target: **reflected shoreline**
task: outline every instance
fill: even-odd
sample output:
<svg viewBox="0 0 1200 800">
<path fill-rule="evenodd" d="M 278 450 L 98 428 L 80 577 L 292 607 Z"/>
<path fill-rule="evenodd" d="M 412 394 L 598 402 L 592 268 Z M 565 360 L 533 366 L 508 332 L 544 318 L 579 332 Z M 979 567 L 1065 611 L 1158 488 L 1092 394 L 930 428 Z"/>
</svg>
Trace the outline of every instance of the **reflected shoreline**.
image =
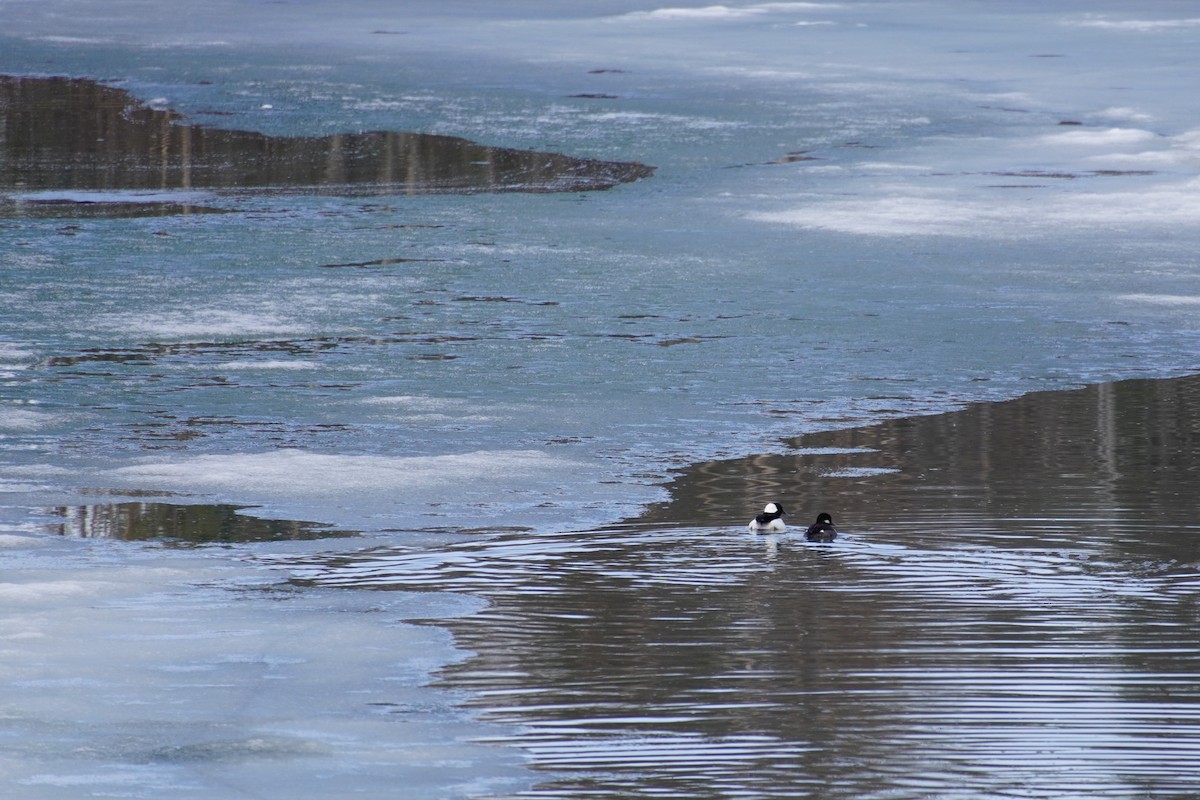
<svg viewBox="0 0 1200 800">
<path fill-rule="evenodd" d="M 301 521 L 260 518 L 241 512 L 252 512 L 255 507 L 224 504 L 190 504 L 161 502 L 126 501 L 113 503 L 62 506 L 46 509 L 46 513 L 62 521 L 43 525 L 49 533 L 72 538 L 106 538 L 127 541 L 159 541 L 194 546 L 255 542 L 312 540 L 355 536 L 354 532 L 339 529 L 326 524 Z"/>
<path fill-rule="evenodd" d="M 1038 391 L 1005 401 L 971 404 L 962 409 L 933 415 L 887 419 L 871 425 L 807 434 L 788 441 L 793 452 L 692 464 L 680 470 L 666 488 L 671 498 L 616 526 L 695 526 L 743 523 L 769 501 L 781 501 L 788 510 L 791 530 L 802 530 L 821 512 L 830 512 L 847 531 L 906 520 L 975 514 L 996 519 L 1046 517 L 1087 511 L 1102 520 L 1156 519 L 1164 524 L 1187 526 L 1200 521 L 1200 494 L 1194 490 L 1200 477 L 1200 374 L 1174 378 L 1122 380 L 1067 390 Z M 1178 539 L 1179 557 L 1200 559 L 1200 545 L 1188 537 Z"/>
<path fill-rule="evenodd" d="M 0 195 L 18 195 L 0 204 L 0 215 L 11 216 L 49 204 L 60 214 L 66 205 L 117 204 L 111 197 L 91 198 L 81 193 L 195 190 L 320 194 L 343 196 L 398 194 L 544 193 L 598 191 L 651 176 L 655 168 L 639 163 L 576 158 L 556 153 L 491 147 L 456 137 L 417 133 L 377 131 L 316 136 L 272 136 L 252 131 L 220 129 L 185 122 L 180 113 L 143 104 L 126 91 L 87 78 L 0 76 Z M 44 198 L 19 196 L 50 190 L 76 194 Z M 169 213 L 169 204 L 158 201 L 158 213 Z M 137 205 L 137 197 L 120 199 Z"/>
<path fill-rule="evenodd" d="M 439 621 L 473 657 L 440 670 L 439 686 L 471 693 L 467 705 L 513 731 L 500 740 L 524 750 L 544 776 L 539 795 L 617 800 L 633 796 L 705 797 L 718 785 L 725 795 L 830 797 L 1003 796 L 1015 785 L 1031 797 L 1189 796 L 1200 759 L 1195 624 L 1200 558 L 1200 374 L 1181 378 L 1121 381 L 968 406 L 963 410 L 799 437 L 795 453 L 693 464 L 667 487 L 672 497 L 622 525 L 586 532 L 497 535 L 420 553 L 396 545 L 294 559 L 295 586 L 387 591 L 451 591 L 482 597 L 489 605 L 470 617 Z M 780 500 L 795 516 L 788 534 L 748 533 L 744 521 L 768 500 Z M 820 509 L 833 513 L 844 532 L 833 544 L 808 543 L 800 532 Z"/>
<path fill-rule="evenodd" d="M 822 510 L 833 514 L 843 533 L 917 520 L 932 521 L 972 514 L 999 520 L 1078 514 L 1082 509 L 1114 524 L 1124 519 L 1151 518 L 1176 527 L 1200 523 L 1200 496 L 1193 490 L 1200 478 L 1200 375 L 1173 378 L 1125 380 L 1075 389 L 1034 392 L 1011 400 L 975 404 L 947 413 L 882 420 L 876 424 L 807 434 L 789 441 L 794 452 L 697 463 L 682 467 L 665 487 L 670 499 L 647 506 L 641 514 L 601 529 L 740 526 L 766 502 L 778 500 L 788 509 L 790 530 L 799 532 Z M 355 534 L 314 523 L 255 519 L 252 507 L 205 503 L 125 502 L 57 507 L 47 512 L 65 519 L 56 532 L 66 535 L 138 539 L 166 538 L 198 543 L 345 537 Z M 1175 558 L 1200 560 L 1200 538 L 1182 537 L 1170 541 L 1117 543 L 1129 549 L 1168 545 L 1178 550 Z"/>
</svg>

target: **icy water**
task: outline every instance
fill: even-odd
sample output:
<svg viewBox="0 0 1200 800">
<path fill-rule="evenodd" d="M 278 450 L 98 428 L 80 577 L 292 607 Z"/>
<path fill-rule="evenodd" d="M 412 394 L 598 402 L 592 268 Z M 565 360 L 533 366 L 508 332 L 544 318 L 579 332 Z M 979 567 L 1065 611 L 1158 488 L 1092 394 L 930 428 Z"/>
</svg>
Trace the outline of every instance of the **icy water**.
<svg viewBox="0 0 1200 800">
<path fill-rule="evenodd" d="M 1189 481 L 1188 404 L 1136 384 L 1022 406 L 962 406 L 1131 378 L 1172 379 L 1196 369 L 1200 22 L 1191 3 L 781 3 L 662 6 L 644 2 L 344 4 L 213 2 L 197 6 L 18 0 L 0 5 L 4 126 L 0 216 L 0 506 L 5 682 L 0 778 L 16 797 L 456 796 L 518 794 L 565 773 L 551 793 L 617 792 L 632 784 L 678 793 L 896 797 L 1085 796 L 1178 792 L 1191 767 L 1187 625 Z M 745 535 L 740 528 L 770 498 L 803 518 L 828 509 L 848 532 L 829 548 Z M 988 428 L 989 449 L 937 427 L 1003 408 L 1075 408 L 1103 409 Z M 32 126 L 26 88 L 53 84 L 91 98 L 47 128 Z M 600 167 L 600 184 L 558 181 L 572 166 Z M 946 482 L 913 452 L 945 457 Z M 1095 462 L 1072 448 L 1096 439 Z M 1121 495 L 1120 475 L 1146 485 Z"/>
<path fill-rule="evenodd" d="M 1131 381 L 801 438 L 793 455 L 714 462 L 689 468 L 671 484 L 672 500 L 633 522 L 584 535 L 507 535 L 430 552 L 370 551 L 314 564 L 296 573 L 305 584 L 383 589 L 445 589 L 488 598 L 488 609 L 450 623 L 458 641 L 477 655 L 444 671 L 444 683 L 474 689 L 473 705 L 516 731 L 500 739 L 526 750 L 537 767 L 559 775 L 530 796 L 629 797 L 1193 797 L 1200 763 L 1200 654 L 1195 631 L 1200 549 L 1200 379 Z M 833 544 L 807 544 L 801 532 L 759 535 L 728 524 L 698 526 L 758 497 L 779 497 L 789 509 L 837 508 L 842 531 Z"/>
</svg>

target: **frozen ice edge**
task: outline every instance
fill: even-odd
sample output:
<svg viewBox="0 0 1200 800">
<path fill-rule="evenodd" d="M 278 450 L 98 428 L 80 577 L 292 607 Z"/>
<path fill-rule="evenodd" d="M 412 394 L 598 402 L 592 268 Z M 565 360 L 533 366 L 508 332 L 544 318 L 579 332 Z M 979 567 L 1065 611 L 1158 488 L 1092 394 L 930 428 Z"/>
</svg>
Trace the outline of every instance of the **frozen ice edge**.
<svg viewBox="0 0 1200 800">
<path fill-rule="evenodd" d="M 533 783 L 519 753 L 477 741 L 495 732 L 457 705 L 457 694 L 428 686 L 432 671 L 467 657 L 444 628 L 410 623 L 414 619 L 443 619 L 475 612 L 482 601 L 462 595 L 288 587 L 286 574 L 255 548 L 182 550 L 104 540 L 54 539 L 6 525 L 2 551 L 6 568 L 0 587 L 0 645 L 5 653 L 3 731 L 0 761 L 3 782 L 29 800 L 85 795 L 154 798 L 262 797 L 340 798 L 352 793 L 391 797 L 400 785 L 408 798 L 448 798 L 512 792 Z"/>
<path fill-rule="evenodd" d="M 600 525 L 615 512 L 634 509 L 655 492 L 643 486 L 622 486 L 612 482 L 605 465 L 537 450 L 486 450 L 434 456 L 394 456 L 324 453 L 293 449 L 153 458 L 90 475 L 92 485 L 132 491 L 184 495 L 194 500 L 255 506 L 251 514 L 265 518 L 306 519 L 351 529 L 374 530 L 477 529 L 517 525 L 577 529 Z M 586 502 L 570 496 L 572 486 L 592 484 Z"/>
</svg>

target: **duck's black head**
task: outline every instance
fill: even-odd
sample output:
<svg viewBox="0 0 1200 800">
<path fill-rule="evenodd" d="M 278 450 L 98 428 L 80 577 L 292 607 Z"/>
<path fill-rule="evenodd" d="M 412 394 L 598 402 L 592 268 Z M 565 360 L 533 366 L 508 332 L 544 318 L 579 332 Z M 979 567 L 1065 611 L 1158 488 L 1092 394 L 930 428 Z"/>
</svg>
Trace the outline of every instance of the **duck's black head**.
<svg viewBox="0 0 1200 800">
<path fill-rule="evenodd" d="M 832 524 L 833 521 L 831 515 L 827 513 L 820 513 L 816 519 L 816 524 Z"/>
</svg>

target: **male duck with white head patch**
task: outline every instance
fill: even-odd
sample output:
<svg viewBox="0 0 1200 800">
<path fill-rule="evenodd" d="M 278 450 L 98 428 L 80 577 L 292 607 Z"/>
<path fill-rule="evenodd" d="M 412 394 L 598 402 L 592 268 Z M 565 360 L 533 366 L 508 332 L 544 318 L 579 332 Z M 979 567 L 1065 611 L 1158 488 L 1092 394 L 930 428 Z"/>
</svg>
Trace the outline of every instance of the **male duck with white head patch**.
<svg viewBox="0 0 1200 800">
<path fill-rule="evenodd" d="M 781 532 L 787 529 L 782 519 L 786 512 L 780 504 L 772 502 L 766 505 L 763 511 L 750 521 L 748 528 L 754 532 Z"/>
</svg>

